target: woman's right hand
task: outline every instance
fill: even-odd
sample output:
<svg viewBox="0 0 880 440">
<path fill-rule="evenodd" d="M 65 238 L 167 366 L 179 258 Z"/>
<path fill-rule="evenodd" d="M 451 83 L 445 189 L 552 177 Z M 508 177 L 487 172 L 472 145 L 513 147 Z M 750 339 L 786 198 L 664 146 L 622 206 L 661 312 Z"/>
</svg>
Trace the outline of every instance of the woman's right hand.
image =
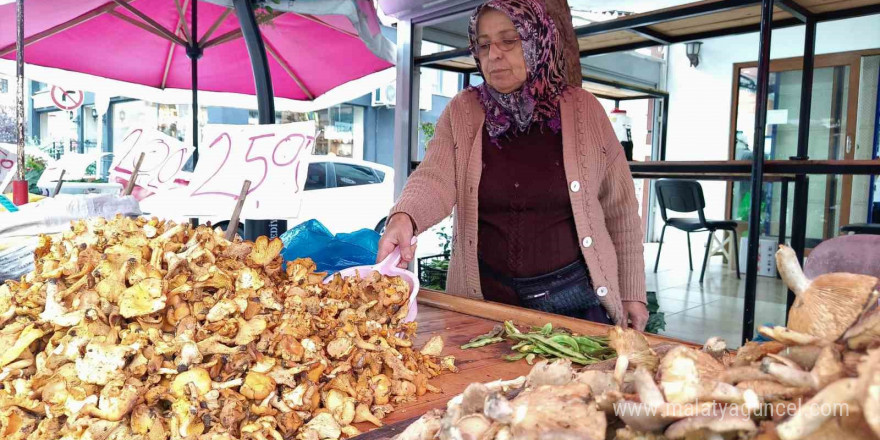
<svg viewBox="0 0 880 440">
<path fill-rule="evenodd" d="M 414 233 L 414 225 L 413 221 L 407 213 L 399 212 L 389 217 L 386 223 L 385 231 L 378 244 L 377 264 L 383 260 L 394 251 L 395 247 L 400 246 L 401 254 L 401 260 L 397 267 L 405 269 L 415 257 L 416 244 L 411 244 Z"/>
</svg>

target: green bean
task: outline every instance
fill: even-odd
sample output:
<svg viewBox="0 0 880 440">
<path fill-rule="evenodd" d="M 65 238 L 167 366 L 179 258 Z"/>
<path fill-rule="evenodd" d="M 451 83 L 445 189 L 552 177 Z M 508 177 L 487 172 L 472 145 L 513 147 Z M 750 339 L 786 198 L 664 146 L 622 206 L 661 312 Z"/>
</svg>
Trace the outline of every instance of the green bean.
<svg viewBox="0 0 880 440">
<path fill-rule="evenodd" d="M 562 334 L 558 334 L 551 337 L 550 336 L 550 340 L 566 346 L 567 347 L 573 350 L 580 351 L 580 348 L 577 340 L 571 336 Z"/>
<path fill-rule="evenodd" d="M 473 340 L 470 342 L 461 346 L 460 348 L 463 349 L 477 348 L 496 343 L 503 342 L 505 338 L 498 336 L 500 337 L 495 337 L 480 339 Z"/>
</svg>

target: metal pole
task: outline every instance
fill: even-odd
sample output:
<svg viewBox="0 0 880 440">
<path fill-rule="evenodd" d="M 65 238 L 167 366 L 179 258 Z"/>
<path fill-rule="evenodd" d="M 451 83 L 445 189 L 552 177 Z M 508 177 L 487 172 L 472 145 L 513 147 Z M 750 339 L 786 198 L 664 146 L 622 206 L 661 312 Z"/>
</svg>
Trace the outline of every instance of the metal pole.
<svg viewBox="0 0 880 440">
<path fill-rule="evenodd" d="M 258 26 L 253 8 L 253 0 L 233 0 L 234 6 L 247 47 L 252 66 L 258 103 L 258 116 L 260 124 L 275 124 L 275 111 L 272 84 L 264 42 Z M 271 239 L 276 238 L 287 230 L 287 220 L 259 220 L 245 219 L 245 239 L 253 240 L 260 236 L 264 235 Z"/>
<path fill-rule="evenodd" d="M 417 83 L 414 78 L 418 73 L 418 68 L 414 64 L 416 27 L 410 20 L 400 20 L 397 26 L 397 45 L 398 49 L 397 58 L 396 102 L 395 113 L 393 166 L 395 173 L 394 177 L 395 199 L 400 196 L 411 169 L 411 149 L 410 145 L 414 140 L 412 134 L 415 116 L 413 113 L 418 111 L 418 106 L 412 108 L 413 95 L 418 96 L 418 90 L 414 87 Z"/>
<path fill-rule="evenodd" d="M 275 124 L 275 118 L 274 99 L 272 85 L 264 43 L 256 21 L 252 0 L 233 0 L 235 10 L 242 32 L 243 39 L 245 40 L 252 66 L 255 81 L 256 95 L 258 103 L 258 116 L 260 124 Z"/>
<path fill-rule="evenodd" d="M 808 160 L 812 90 L 814 69 L 814 62 L 817 20 L 812 16 L 808 16 L 805 25 L 805 34 L 801 91 L 799 116 L 797 156 L 791 157 L 792 160 Z M 797 256 L 800 263 L 803 263 L 805 248 L 808 195 L 808 180 L 806 175 L 798 174 L 795 179 L 792 221 L 791 245 Z M 794 303 L 795 297 L 794 293 L 789 290 L 787 296 L 786 323 L 788 319 L 788 311 Z"/>
<path fill-rule="evenodd" d="M 661 135 L 659 153 L 659 161 L 666 161 L 666 151 L 668 119 L 669 105 L 669 97 L 667 96 L 661 99 L 661 116 L 662 120 L 661 124 Z"/>
<path fill-rule="evenodd" d="M 764 155 L 769 77 L 772 24 L 773 0 L 763 0 L 760 30 L 760 38 L 757 85 L 757 97 L 754 136 L 755 143 L 751 181 L 751 203 L 749 217 L 749 228 L 746 279 L 742 329 L 742 345 L 753 338 L 757 281 L 757 264 L 759 247 L 761 214 L 760 210 L 763 197 L 763 177 Z"/>
<path fill-rule="evenodd" d="M 191 39 L 190 44 L 187 49 L 187 54 L 191 60 L 191 78 L 192 100 L 192 144 L 194 149 L 193 156 L 193 166 L 197 165 L 199 152 L 198 147 L 200 134 L 199 129 L 198 81 L 198 61 L 201 57 L 203 53 L 202 48 L 199 47 L 198 38 L 198 0 L 191 0 Z"/>
<path fill-rule="evenodd" d="M 789 182 L 786 178 L 781 181 L 781 187 L 780 204 L 781 206 L 779 214 L 778 237 L 778 245 L 785 245 L 787 229 L 787 210 L 788 198 Z"/>
<path fill-rule="evenodd" d="M 27 203 L 28 199 L 27 183 L 25 179 L 26 162 L 25 157 L 25 119 L 24 96 L 24 0 L 17 0 L 16 7 L 17 28 L 16 41 L 16 78 L 17 84 L 16 107 L 17 143 L 17 160 L 18 164 L 16 180 L 13 183 L 13 202 L 17 205 L 22 205 Z"/>
</svg>

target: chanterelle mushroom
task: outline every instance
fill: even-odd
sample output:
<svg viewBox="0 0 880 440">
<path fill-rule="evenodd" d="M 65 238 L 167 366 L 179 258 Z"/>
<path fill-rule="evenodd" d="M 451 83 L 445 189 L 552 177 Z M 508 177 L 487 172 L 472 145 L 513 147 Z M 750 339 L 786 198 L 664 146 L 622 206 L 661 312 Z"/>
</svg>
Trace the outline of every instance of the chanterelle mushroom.
<svg viewBox="0 0 880 440">
<path fill-rule="evenodd" d="M 73 222 L 69 231 L 54 237 L 41 236 L 35 254 L 35 270 L 21 279 L 0 284 L 0 438 L 36 440 L 320 440 L 359 435 L 355 422 L 379 425 L 395 404 L 438 389 L 429 382 L 435 376 L 455 369 L 453 357 L 441 357 L 442 341 L 434 337 L 420 352 L 415 349 L 417 323 L 403 323 L 408 299 L 406 283 L 377 273 L 365 279 L 336 277 L 333 284 L 322 284 L 326 274 L 316 273 L 316 264 L 306 258 L 282 266 L 280 240 L 258 239 L 258 243 L 226 241 L 222 231 L 159 220 L 121 217 Z"/>
</svg>

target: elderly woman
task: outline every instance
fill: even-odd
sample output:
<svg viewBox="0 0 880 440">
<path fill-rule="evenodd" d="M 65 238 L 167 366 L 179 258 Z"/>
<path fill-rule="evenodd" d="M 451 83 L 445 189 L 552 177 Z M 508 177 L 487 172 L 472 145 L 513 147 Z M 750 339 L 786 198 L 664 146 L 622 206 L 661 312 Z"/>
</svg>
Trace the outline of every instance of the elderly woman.
<svg viewBox="0 0 880 440">
<path fill-rule="evenodd" d="M 439 222 L 455 209 L 453 248 L 447 283 L 449 292 L 600 322 L 644 329 L 647 319 L 642 234 L 632 178 L 622 148 L 600 103 L 586 90 L 566 85 L 560 37 L 540 0 L 490 0 L 475 11 L 469 24 L 470 49 L 486 82 L 458 93 L 445 109 L 438 122 L 425 159 L 409 179 L 390 216 L 378 249 L 380 260 L 400 245 L 404 266 L 414 258 L 415 245 L 410 245 L 412 237 Z"/>
</svg>

